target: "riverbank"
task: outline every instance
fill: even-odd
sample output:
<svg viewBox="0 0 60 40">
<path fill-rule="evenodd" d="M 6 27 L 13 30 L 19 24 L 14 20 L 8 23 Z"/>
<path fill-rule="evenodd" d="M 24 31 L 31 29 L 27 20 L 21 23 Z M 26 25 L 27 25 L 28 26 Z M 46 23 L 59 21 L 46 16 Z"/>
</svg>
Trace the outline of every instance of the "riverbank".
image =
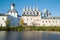
<svg viewBox="0 0 60 40">
<path fill-rule="evenodd" d="M 0 27 L 0 31 L 60 31 L 60 27 L 54 26 L 55 27 L 49 26 L 51 27 L 44 27 L 42 26 L 38 27 L 32 26 L 28 26 L 26 27 Z"/>
</svg>

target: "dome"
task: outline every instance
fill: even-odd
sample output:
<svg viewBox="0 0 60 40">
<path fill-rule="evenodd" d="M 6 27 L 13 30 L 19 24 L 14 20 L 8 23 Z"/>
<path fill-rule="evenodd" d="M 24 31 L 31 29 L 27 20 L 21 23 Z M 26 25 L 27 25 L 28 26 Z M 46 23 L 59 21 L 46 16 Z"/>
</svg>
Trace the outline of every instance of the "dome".
<svg viewBox="0 0 60 40">
<path fill-rule="evenodd" d="M 48 14 L 50 14 L 52 13 L 48 11 Z"/>
<path fill-rule="evenodd" d="M 44 10 L 43 10 L 44 15 L 45 14 L 49 11 L 45 8 Z"/>
<path fill-rule="evenodd" d="M 13 6 L 15 6 L 15 4 L 10 4 Z"/>
</svg>

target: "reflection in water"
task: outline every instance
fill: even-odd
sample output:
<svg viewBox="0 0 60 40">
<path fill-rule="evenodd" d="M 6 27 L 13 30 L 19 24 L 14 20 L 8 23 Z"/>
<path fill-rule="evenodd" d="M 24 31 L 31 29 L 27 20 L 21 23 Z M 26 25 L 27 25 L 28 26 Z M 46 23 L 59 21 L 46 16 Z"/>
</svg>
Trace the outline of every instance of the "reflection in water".
<svg viewBox="0 0 60 40">
<path fill-rule="evenodd" d="M 7 32 L 3 31 L 0 31 L 0 40 L 4 40 L 5 38 L 5 33 Z"/>
<path fill-rule="evenodd" d="M 7 32 L 5 31 L 0 31 L 0 40 L 60 40 L 60 32 L 51 32 L 39 31 L 26 31 L 22 32 L 12 31 Z"/>
</svg>

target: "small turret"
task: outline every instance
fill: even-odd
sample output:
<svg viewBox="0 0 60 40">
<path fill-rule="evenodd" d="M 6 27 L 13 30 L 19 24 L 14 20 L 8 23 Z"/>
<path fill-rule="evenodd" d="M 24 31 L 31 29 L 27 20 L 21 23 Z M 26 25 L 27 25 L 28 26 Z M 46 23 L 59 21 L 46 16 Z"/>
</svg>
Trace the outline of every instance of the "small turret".
<svg viewBox="0 0 60 40">
<path fill-rule="evenodd" d="M 12 11 L 15 7 L 15 4 L 11 4 L 11 9 Z"/>
</svg>

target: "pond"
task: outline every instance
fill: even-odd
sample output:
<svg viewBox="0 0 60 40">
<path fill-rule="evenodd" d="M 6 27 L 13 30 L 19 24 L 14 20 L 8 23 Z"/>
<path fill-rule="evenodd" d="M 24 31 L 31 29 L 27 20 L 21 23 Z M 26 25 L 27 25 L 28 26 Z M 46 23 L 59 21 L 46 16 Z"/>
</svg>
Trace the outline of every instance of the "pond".
<svg viewBox="0 0 60 40">
<path fill-rule="evenodd" d="M 60 32 L 55 32 L 49 31 L 51 32 L 47 31 L 24 31 L 20 32 L 16 31 L 10 31 L 8 32 L 4 31 L 0 31 L 0 40 L 60 40 Z"/>
</svg>

